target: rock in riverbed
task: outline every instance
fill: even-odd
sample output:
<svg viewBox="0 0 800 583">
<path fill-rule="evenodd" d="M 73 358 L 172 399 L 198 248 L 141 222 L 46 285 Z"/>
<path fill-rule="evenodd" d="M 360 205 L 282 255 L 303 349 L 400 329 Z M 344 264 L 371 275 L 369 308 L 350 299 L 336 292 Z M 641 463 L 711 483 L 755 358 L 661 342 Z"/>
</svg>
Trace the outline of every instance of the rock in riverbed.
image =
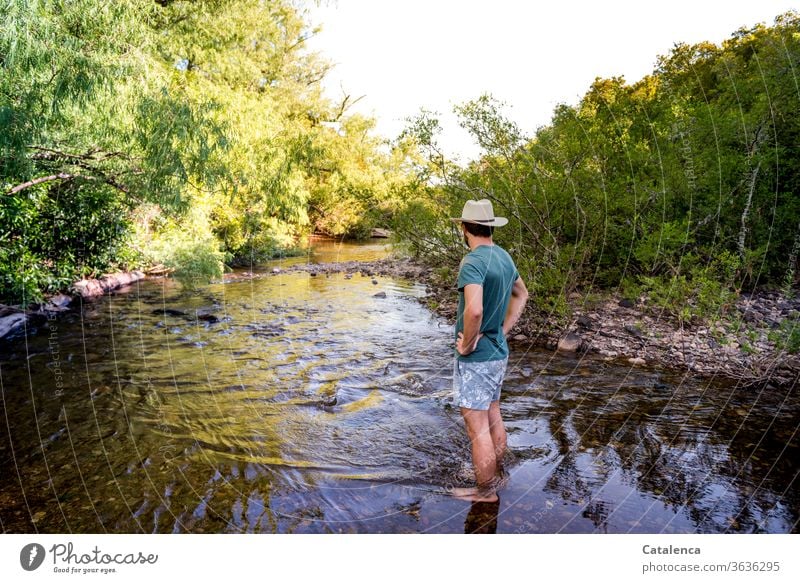
<svg viewBox="0 0 800 583">
<path fill-rule="evenodd" d="M 62 311 L 67 310 L 73 299 L 73 298 L 67 295 L 59 293 L 49 298 L 44 306 L 44 311 Z"/>
<path fill-rule="evenodd" d="M 0 338 L 4 337 L 23 325 L 27 319 L 26 313 L 3 306 L 0 309 Z"/>
<path fill-rule="evenodd" d="M 577 352 L 581 348 L 582 340 L 580 336 L 574 332 L 568 332 L 565 336 L 560 339 L 558 343 L 558 351 L 565 352 Z"/>
</svg>

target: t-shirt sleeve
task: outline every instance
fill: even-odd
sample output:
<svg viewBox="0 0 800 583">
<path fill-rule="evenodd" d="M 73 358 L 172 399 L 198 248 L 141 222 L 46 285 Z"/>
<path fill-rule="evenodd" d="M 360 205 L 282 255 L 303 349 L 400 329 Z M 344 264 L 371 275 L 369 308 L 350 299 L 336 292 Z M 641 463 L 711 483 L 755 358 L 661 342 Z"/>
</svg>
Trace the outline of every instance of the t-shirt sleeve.
<svg viewBox="0 0 800 583">
<path fill-rule="evenodd" d="M 461 266 L 459 271 L 457 285 L 459 291 L 463 290 L 466 285 L 471 284 L 476 284 L 483 285 L 485 276 L 485 270 L 481 269 L 480 262 L 473 258 L 466 257 Z"/>
</svg>

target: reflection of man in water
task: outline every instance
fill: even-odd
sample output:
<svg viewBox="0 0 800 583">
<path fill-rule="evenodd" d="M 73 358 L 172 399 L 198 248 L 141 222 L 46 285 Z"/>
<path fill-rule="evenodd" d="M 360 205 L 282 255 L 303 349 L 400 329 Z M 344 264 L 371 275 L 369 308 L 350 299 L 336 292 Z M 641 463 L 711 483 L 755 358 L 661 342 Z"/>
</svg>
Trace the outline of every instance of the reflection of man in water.
<svg viewBox="0 0 800 583">
<path fill-rule="evenodd" d="M 496 534 L 499 506 L 499 499 L 494 502 L 473 502 L 465 520 L 464 529 L 464 534 Z"/>
<path fill-rule="evenodd" d="M 459 301 L 456 325 L 456 355 L 453 384 L 456 399 L 461 409 L 470 441 L 477 487 L 453 489 L 453 495 L 473 501 L 493 502 L 498 500 L 496 492 L 497 482 L 503 471 L 502 464 L 506 446 L 506 434 L 500 413 L 499 398 L 509 354 L 506 336 L 518 320 L 527 300 L 527 290 L 510 255 L 492 240 L 493 228 L 505 225 L 509 221 L 502 217 L 495 217 L 490 200 L 467 201 L 460 217 L 451 220 L 460 222 L 464 239 L 470 251 L 462 260 L 458 276 Z"/>
</svg>

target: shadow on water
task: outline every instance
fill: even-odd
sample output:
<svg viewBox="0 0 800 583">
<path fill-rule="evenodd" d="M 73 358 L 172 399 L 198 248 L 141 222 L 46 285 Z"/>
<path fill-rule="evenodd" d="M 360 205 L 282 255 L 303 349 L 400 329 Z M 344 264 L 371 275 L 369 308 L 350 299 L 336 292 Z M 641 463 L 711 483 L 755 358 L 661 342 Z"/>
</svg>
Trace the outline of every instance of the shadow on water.
<svg viewBox="0 0 800 583">
<path fill-rule="evenodd" d="M 795 388 L 760 392 L 590 359 L 576 359 L 514 347 L 501 405 L 509 434 L 508 481 L 496 504 L 471 504 L 446 496 L 447 488 L 471 483 L 469 451 L 460 416 L 450 401 L 452 327 L 433 316 L 416 301 L 424 286 L 395 280 L 294 273 L 211 285 L 190 293 L 171 281 L 152 281 L 86 305 L 82 314 L 67 314 L 29 337 L 0 347 L 2 407 L 0 434 L 0 520 L 4 532 L 797 532 L 799 501 L 796 487 L 798 400 Z"/>
</svg>

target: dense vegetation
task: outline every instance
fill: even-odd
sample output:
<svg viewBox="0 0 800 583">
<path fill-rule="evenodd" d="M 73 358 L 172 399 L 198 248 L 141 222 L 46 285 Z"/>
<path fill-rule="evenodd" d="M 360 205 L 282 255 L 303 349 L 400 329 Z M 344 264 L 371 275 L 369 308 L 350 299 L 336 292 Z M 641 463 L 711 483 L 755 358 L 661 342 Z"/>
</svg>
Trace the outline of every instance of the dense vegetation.
<svg viewBox="0 0 800 583">
<path fill-rule="evenodd" d="M 561 311 L 570 292 L 613 288 L 632 298 L 644 293 L 682 319 L 723 312 L 738 292 L 764 285 L 790 290 L 797 282 L 800 239 L 800 16 L 793 12 L 778 17 L 773 25 L 739 30 L 722 44 L 676 45 L 669 55 L 661 57 L 652 74 L 632 84 L 621 78 L 597 79 L 578 104 L 557 106 L 550 124 L 528 137 L 502 114 L 502 105 L 488 95 L 456 108 L 462 123 L 484 149 L 485 156 L 463 168 L 449 164 L 436 147 L 437 118 L 423 111 L 407 129 L 426 148 L 428 164 L 417 170 L 434 176 L 436 185 L 409 202 L 396 223 L 411 250 L 443 265 L 442 277 L 451 278 L 446 265 L 455 265 L 464 248 L 444 217 L 458 215 L 465 198 L 490 198 L 496 213 L 510 217 L 510 225 L 496 232 L 496 238 L 513 252 L 540 308 Z"/>
<path fill-rule="evenodd" d="M 320 83 L 330 65 L 304 48 L 310 31 L 301 11 L 289 0 L 132 0 L 124 3 L 95 0 L 10 0 L 2 3 L 0 28 L 0 299 L 25 303 L 38 300 L 44 292 L 64 288 L 79 276 L 162 261 L 187 276 L 218 276 L 224 263 L 251 262 L 291 250 L 300 234 L 315 229 L 337 235 L 360 235 L 376 223 L 385 223 L 397 196 L 407 187 L 402 150 L 387 148 L 370 133 L 373 121 L 347 112 L 354 99 L 346 95 L 337 103 L 323 97 Z"/>
<path fill-rule="evenodd" d="M 463 125 L 483 148 L 483 156 L 464 167 L 452 163 L 437 148 L 438 119 L 424 110 L 392 143 L 372 135 L 373 120 L 347 112 L 356 99 L 344 94 L 338 102 L 325 97 L 320 85 L 330 65 L 304 48 L 311 31 L 300 8 L 289 0 L 130 0 L 6 0 L 0 22 L 0 301 L 29 303 L 76 280 L 78 276 L 163 262 L 187 278 L 218 276 L 225 264 L 248 263 L 291 251 L 302 235 L 314 230 L 340 236 L 364 236 L 373 225 L 392 226 L 410 252 L 442 266 L 440 277 L 450 279 L 464 248 L 448 217 L 458 215 L 466 198 L 489 198 L 511 222 L 496 236 L 513 254 L 540 308 L 562 312 L 570 292 L 615 289 L 632 298 L 644 293 L 682 319 L 723 311 L 740 291 L 765 284 L 790 290 L 797 284 L 800 247 L 800 83 L 800 15 L 790 11 L 771 25 L 739 30 L 722 44 L 676 45 L 649 76 L 631 84 L 621 78 L 597 79 L 578 104 L 557 106 L 550 124 L 529 136 L 503 115 L 502 104 L 486 95 L 456 108 Z"/>
</svg>

